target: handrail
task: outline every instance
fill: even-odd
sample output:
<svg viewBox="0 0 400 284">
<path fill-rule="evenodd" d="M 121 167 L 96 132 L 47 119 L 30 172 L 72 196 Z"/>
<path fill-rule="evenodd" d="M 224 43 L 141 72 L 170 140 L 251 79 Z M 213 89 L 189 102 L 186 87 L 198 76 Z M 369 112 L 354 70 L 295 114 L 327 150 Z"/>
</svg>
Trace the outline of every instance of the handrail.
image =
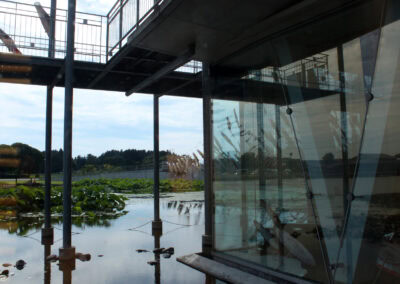
<svg viewBox="0 0 400 284">
<path fill-rule="evenodd" d="M 109 62 L 113 57 L 128 41 L 128 37 L 132 35 L 151 15 L 161 9 L 160 6 L 167 0 L 117 0 L 109 11 L 106 16 L 83 12 L 77 12 L 76 17 L 76 31 L 75 56 L 76 60 L 104 63 Z M 41 22 L 40 18 L 34 5 L 7 0 L 0 0 L 0 29 L 9 35 L 14 41 L 17 48 L 21 49 L 22 54 L 47 57 L 48 45 L 49 38 Z M 55 58 L 64 58 L 66 53 L 66 32 L 67 14 L 68 10 L 64 9 L 57 9 L 56 24 L 55 49 Z M 176 69 L 177 72 L 196 73 L 202 69 L 197 62 L 191 62 L 180 68 Z M 0 52 L 8 52 L 8 49 L 2 40 L 0 43 Z M 50 7 L 41 6 L 48 14 Z"/>
<path fill-rule="evenodd" d="M 163 0 L 124 0 L 122 1 L 118 0 L 113 6 L 108 14 L 108 29 L 109 31 L 111 26 L 120 18 L 121 13 L 124 14 L 124 8 L 126 8 L 129 3 L 135 3 L 133 11 L 131 11 L 131 15 L 134 14 L 136 15 L 136 20 L 134 25 L 130 25 L 130 27 L 125 33 L 121 33 L 120 29 L 124 30 L 124 23 L 118 23 L 117 31 L 115 34 L 119 35 L 118 39 L 114 42 L 110 42 L 111 39 L 109 35 L 107 45 L 107 57 L 111 56 L 116 53 L 115 51 L 119 45 L 120 49 L 123 45 L 122 43 L 131 35 L 133 31 L 137 30 L 142 23 L 165 1 Z M 146 10 L 146 8 L 151 1 L 152 5 Z M 144 9 L 140 7 L 142 7 L 144 1 Z M 140 12 L 145 12 L 142 16 Z M 133 19 L 129 18 L 128 21 Z"/>
<path fill-rule="evenodd" d="M 0 29 L 10 36 L 23 54 L 47 57 L 48 44 L 49 38 L 38 13 L 35 5 L 7 0 L 0 0 Z M 77 60 L 104 63 L 106 62 L 106 52 L 104 35 L 106 26 L 106 17 L 92 13 L 81 12 L 77 12 L 75 23 L 77 33 L 76 34 L 75 56 Z M 55 58 L 65 58 L 66 46 L 65 41 L 66 37 L 67 9 L 57 9 L 55 43 L 56 47 Z M 6 52 L 8 49 L 3 41 L 0 41 L 0 52 Z M 50 13 L 50 7 L 42 6 L 45 12 Z"/>
<path fill-rule="evenodd" d="M 15 4 L 28 6 L 32 6 L 34 5 L 26 3 L 13 1 L 7 0 L 1 0 L 1 2 L 5 2 Z M 94 16 L 106 17 L 107 16 L 92 13 L 84 12 L 78 12 L 76 13 L 83 14 Z M 57 8 L 57 11 L 63 11 L 67 12 L 69 10 L 61 8 Z M 42 5 L 43 8 L 50 9 L 50 7 L 48 6 L 44 6 Z"/>
</svg>

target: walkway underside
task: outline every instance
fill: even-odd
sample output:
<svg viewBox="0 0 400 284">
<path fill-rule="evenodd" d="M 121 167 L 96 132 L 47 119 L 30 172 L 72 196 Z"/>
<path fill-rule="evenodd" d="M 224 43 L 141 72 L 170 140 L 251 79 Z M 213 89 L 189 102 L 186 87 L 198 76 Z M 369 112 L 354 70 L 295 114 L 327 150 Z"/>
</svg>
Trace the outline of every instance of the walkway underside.
<svg viewBox="0 0 400 284">
<path fill-rule="evenodd" d="M 153 59 L 140 59 L 129 57 L 121 61 L 118 67 L 103 74 L 107 65 L 77 61 L 75 65 L 75 88 L 110 91 L 127 92 L 145 80 L 151 78 L 154 74 L 154 65 L 167 64 Z M 0 53 L 0 82 L 38 85 L 43 86 L 52 85 L 58 87 L 64 87 L 64 60 L 39 57 L 21 56 L 10 54 Z M 274 83 L 247 79 L 240 80 L 229 80 L 215 91 L 214 98 L 230 100 L 267 103 L 281 105 L 286 104 L 282 95 L 282 85 Z M 139 91 L 142 93 L 201 98 L 201 72 L 194 74 L 174 71 Z M 313 88 L 302 88 L 303 100 L 308 100 L 337 93 L 333 91 L 326 91 Z M 254 96 L 242 97 L 244 88 L 254 90 Z M 91 87 L 92 82 L 99 76 L 103 78 Z"/>
<path fill-rule="evenodd" d="M 150 53 L 143 50 L 135 49 L 131 53 L 120 60 L 111 70 L 107 70 L 107 65 L 103 64 L 77 61 L 75 64 L 75 78 L 74 87 L 85 89 L 95 89 L 99 90 L 127 92 L 145 80 L 152 77 L 154 73 L 174 59 L 173 57 Z M 0 82 L 40 85 L 51 85 L 59 87 L 64 87 L 64 60 L 39 57 L 15 55 L 8 53 L 0 53 Z M 201 85 L 199 74 L 195 74 L 172 71 L 167 74 L 157 81 L 152 83 L 140 90 L 140 93 L 182 95 L 189 97 L 201 97 L 200 89 Z M 94 80 L 100 77 L 102 78 L 93 84 Z"/>
</svg>

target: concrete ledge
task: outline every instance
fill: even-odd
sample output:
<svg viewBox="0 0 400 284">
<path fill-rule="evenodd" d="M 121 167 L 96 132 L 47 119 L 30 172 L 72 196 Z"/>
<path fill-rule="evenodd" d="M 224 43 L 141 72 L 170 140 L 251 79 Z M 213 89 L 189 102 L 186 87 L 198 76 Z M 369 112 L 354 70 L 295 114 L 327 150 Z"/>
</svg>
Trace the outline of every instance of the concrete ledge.
<svg viewBox="0 0 400 284">
<path fill-rule="evenodd" d="M 270 281 L 245 272 L 231 267 L 221 263 L 208 258 L 202 256 L 198 254 L 191 254 L 186 256 L 178 257 L 176 260 L 191 267 L 202 272 L 229 283 L 238 284 L 246 284 L 250 283 L 255 284 L 270 284 L 275 283 Z"/>
</svg>

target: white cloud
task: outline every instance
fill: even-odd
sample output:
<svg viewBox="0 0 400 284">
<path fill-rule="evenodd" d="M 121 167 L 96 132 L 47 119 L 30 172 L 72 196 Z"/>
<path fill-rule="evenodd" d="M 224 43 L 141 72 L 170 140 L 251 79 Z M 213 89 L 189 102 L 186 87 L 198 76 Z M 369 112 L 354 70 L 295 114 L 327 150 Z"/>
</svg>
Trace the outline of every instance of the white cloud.
<svg viewBox="0 0 400 284">
<path fill-rule="evenodd" d="M 87 90 L 77 90 L 74 93 L 73 134 L 73 155 L 85 155 L 89 153 L 98 155 L 107 150 L 135 148 L 151 150 L 153 146 L 153 99 L 152 95 L 137 94 L 127 97 L 122 93 Z M 0 88 L 0 143 L 10 144 L 16 142 L 21 142 L 29 144 L 41 150 L 44 150 L 46 96 L 46 88 L 42 87 L 1 83 Z M 202 115 L 201 101 L 196 99 L 169 97 L 161 97 L 160 102 L 160 150 L 172 150 L 180 154 L 193 152 L 202 148 Z M 55 88 L 53 98 L 53 149 L 63 148 L 64 88 Z"/>
</svg>

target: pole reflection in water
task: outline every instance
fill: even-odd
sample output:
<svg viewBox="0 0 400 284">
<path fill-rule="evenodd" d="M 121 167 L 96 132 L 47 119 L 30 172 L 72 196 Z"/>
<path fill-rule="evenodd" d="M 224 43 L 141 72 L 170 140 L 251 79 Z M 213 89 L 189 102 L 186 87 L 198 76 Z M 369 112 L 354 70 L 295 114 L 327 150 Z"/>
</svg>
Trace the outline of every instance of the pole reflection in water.
<svg viewBox="0 0 400 284">
<path fill-rule="evenodd" d="M 63 284 L 71 284 L 72 282 L 72 270 L 70 269 L 64 269 L 63 272 Z"/>
<path fill-rule="evenodd" d="M 51 245 L 47 244 L 48 245 L 43 245 L 44 247 L 44 284 L 50 284 L 51 282 L 51 263 L 49 259 L 48 261 L 48 258 L 51 254 Z"/>
<path fill-rule="evenodd" d="M 161 272 L 160 253 L 159 248 L 160 250 L 160 242 L 161 234 L 159 233 L 155 233 L 153 234 L 154 238 L 154 246 L 155 252 L 154 252 L 156 264 L 155 265 L 155 283 L 157 284 L 161 283 L 160 278 Z"/>
</svg>

